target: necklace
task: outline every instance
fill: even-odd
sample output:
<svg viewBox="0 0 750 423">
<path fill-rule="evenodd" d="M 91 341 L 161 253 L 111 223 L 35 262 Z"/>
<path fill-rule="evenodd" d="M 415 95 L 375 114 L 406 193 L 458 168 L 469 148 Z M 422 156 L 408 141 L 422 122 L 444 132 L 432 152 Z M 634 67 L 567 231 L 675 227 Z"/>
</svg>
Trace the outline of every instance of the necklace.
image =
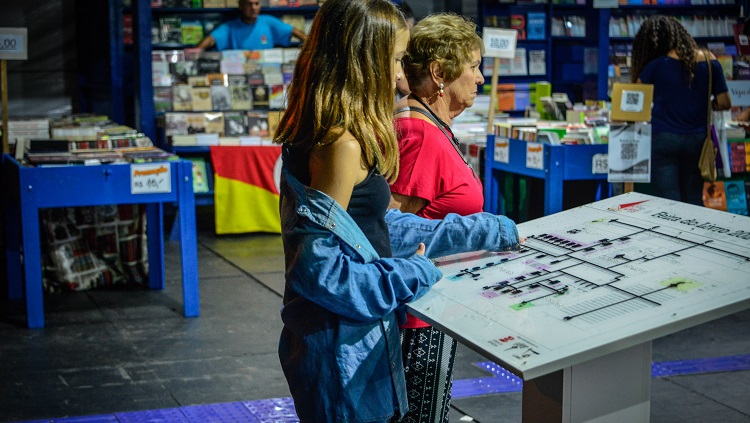
<svg viewBox="0 0 750 423">
<path fill-rule="evenodd" d="M 459 142 L 451 130 L 449 125 L 437 116 L 434 112 L 418 95 L 412 94 L 412 97 L 425 108 L 439 125 L 446 130 L 447 130 L 450 135 L 449 138 L 451 142 L 456 146 L 454 147 L 459 147 Z"/>
<path fill-rule="evenodd" d="M 414 108 L 407 106 L 396 111 L 397 114 L 401 111 L 410 110 L 416 111 L 428 117 L 441 131 L 447 137 L 458 154 L 472 173 L 473 177 L 478 181 L 480 180 L 477 174 L 460 149 L 460 145 L 458 140 L 453 133 L 448 124 L 441 120 L 423 100 L 414 94 L 410 95 L 426 109 L 426 110 L 414 107 Z"/>
</svg>

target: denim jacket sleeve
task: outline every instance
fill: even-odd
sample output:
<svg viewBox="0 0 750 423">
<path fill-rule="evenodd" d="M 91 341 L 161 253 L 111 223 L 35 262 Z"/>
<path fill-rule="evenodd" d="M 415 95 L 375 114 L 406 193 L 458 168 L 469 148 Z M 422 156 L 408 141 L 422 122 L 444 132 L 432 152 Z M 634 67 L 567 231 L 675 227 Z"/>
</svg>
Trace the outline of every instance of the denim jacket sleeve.
<svg viewBox="0 0 750 423">
<path fill-rule="evenodd" d="M 308 220 L 306 223 L 299 222 L 297 227 L 285 236 L 286 251 L 292 255 L 287 258 L 287 282 L 289 287 L 299 295 L 345 318 L 366 322 L 381 319 L 401 306 L 422 296 L 442 277 L 442 273 L 424 256 L 412 254 L 403 258 L 380 258 L 367 262 L 357 250 L 334 233 Z"/>
<path fill-rule="evenodd" d="M 388 223 L 391 237 L 391 244 L 394 257 L 403 257 L 414 253 L 419 242 L 424 242 L 426 246 L 426 257 L 434 258 L 458 253 L 481 250 L 500 251 L 520 249 L 520 241 L 516 225 L 513 221 L 506 217 L 483 212 L 465 216 L 451 213 L 441 220 L 433 220 L 425 219 L 409 213 L 403 213 L 396 209 L 390 209 L 385 216 Z"/>
</svg>

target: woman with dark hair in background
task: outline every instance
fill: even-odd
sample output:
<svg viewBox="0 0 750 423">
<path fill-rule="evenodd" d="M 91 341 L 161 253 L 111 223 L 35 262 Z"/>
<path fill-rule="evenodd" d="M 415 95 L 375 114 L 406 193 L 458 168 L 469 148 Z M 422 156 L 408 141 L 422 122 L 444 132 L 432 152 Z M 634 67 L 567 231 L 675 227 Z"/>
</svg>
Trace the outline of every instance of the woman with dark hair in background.
<svg viewBox="0 0 750 423">
<path fill-rule="evenodd" d="M 708 65 L 712 70 L 713 111 L 729 110 L 731 103 L 722 67 L 713 54 L 699 49 L 693 38 L 675 18 L 669 16 L 655 15 L 645 20 L 635 37 L 633 44 L 632 82 L 654 84 L 654 93 L 652 115 L 652 141 L 651 182 L 656 196 L 702 206 L 703 181 L 698 167 L 698 163 L 704 141 L 707 135 L 708 97 Z"/>
</svg>

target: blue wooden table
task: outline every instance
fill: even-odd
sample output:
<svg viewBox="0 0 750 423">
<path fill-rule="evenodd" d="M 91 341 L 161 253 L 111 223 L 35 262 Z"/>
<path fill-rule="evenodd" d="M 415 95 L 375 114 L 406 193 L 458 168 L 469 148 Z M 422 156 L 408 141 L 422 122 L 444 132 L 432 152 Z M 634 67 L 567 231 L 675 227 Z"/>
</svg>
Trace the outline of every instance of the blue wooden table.
<svg viewBox="0 0 750 423">
<path fill-rule="evenodd" d="M 537 143 L 488 135 L 486 147 L 484 179 L 485 211 L 497 214 L 505 214 L 504 205 L 504 197 L 501 189 L 504 176 L 508 174 L 538 178 L 544 180 L 544 214 L 549 215 L 563 210 L 563 182 L 569 180 L 595 180 L 598 184 L 596 201 L 611 196 L 611 184 L 607 184 L 606 160 L 600 161 L 607 153 L 608 146 L 604 144 L 586 145 L 556 145 Z M 496 150 L 501 148 L 505 150 L 496 155 Z"/>
<path fill-rule="evenodd" d="M 133 193 L 131 182 L 131 164 L 117 164 L 85 166 L 35 167 L 23 166 L 6 153 L 2 160 L 2 179 L 7 241 L 6 254 L 9 299 L 25 298 L 27 313 L 27 324 L 29 328 L 44 328 L 44 316 L 39 211 L 45 208 L 109 205 L 120 204 L 146 204 L 149 272 L 149 288 L 163 290 L 165 286 L 163 218 L 163 203 L 173 203 L 177 205 L 179 218 L 184 317 L 194 317 L 199 315 L 199 295 L 195 206 L 191 162 L 182 160 L 160 163 L 169 167 L 170 178 L 170 192 Z"/>
</svg>

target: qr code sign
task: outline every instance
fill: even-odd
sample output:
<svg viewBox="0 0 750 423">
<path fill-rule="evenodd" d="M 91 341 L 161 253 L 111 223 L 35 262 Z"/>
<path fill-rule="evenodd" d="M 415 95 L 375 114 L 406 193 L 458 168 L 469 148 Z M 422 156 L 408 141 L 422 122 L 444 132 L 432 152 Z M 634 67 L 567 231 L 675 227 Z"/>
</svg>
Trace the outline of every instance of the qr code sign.
<svg viewBox="0 0 750 423">
<path fill-rule="evenodd" d="M 625 101 L 626 99 L 626 104 L 631 105 L 636 105 L 640 103 L 640 94 L 636 92 L 628 92 L 624 94 L 626 94 Z"/>
<path fill-rule="evenodd" d="M 622 161 L 632 161 L 636 159 L 638 150 L 636 143 L 622 143 L 621 148 L 621 152 L 620 157 Z"/>
</svg>

